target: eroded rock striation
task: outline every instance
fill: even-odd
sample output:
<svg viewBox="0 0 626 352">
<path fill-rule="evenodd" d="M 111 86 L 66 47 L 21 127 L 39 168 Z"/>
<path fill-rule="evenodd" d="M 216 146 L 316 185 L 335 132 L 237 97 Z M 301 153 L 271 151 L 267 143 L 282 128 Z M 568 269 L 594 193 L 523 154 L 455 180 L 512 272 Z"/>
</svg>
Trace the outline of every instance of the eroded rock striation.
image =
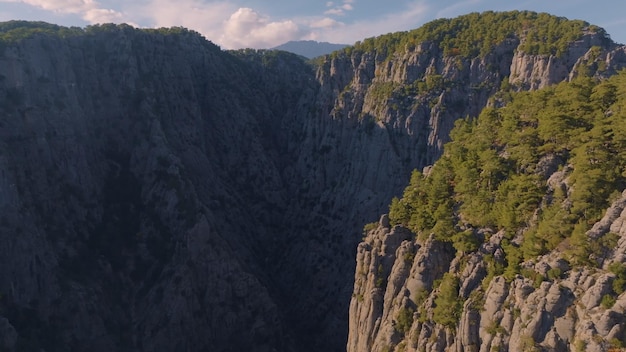
<svg viewBox="0 0 626 352">
<path fill-rule="evenodd" d="M 587 233 L 588 237 L 599 239 L 610 233 L 620 236 L 616 247 L 598 259 L 599 268 L 571 268 L 563 254 L 558 250 L 521 264 L 526 274 L 533 273 L 534 279 L 517 274 L 511 281 L 501 275 L 486 281 L 488 264 L 504 260 L 501 244 L 503 233 L 486 234 L 488 239 L 476 253 L 462 257 L 456 256 L 449 243 L 440 242 L 431 237 L 424 241 L 415 239 L 408 230 L 398 226 L 390 228 L 386 214 L 358 247 L 354 291 L 350 309 L 350 329 L 347 351 L 521 351 L 525 350 L 564 351 L 568 350 L 605 351 L 619 344 L 626 336 L 626 293 L 622 293 L 608 304 L 607 299 L 612 292 L 611 285 L 618 276 L 610 269 L 613 263 L 623 264 L 626 247 L 626 236 L 623 225 L 626 218 L 626 192 L 606 212 L 605 216 Z M 458 298 L 460 302 L 457 325 L 451 326 L 433 322 L 436 297 L 441 294 L 441 288 L 432 284 L 449 272 L 459 277 Z"/>
</svg>

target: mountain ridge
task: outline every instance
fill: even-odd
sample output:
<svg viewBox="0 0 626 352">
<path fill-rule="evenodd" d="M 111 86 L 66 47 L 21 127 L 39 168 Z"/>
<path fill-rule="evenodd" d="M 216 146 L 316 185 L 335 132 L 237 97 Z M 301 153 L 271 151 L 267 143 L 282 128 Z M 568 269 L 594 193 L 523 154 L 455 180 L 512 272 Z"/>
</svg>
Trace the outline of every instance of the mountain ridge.
<svg viewBox="0 0 626 352">
<path fill-rule="evenodd" d="M 401 199 L 394 199 L 388 215 L 383 216 L 359 245 L 350 323 L 349 351 L 372 350 L 525 350 L 580 350 L 601 351 L 622 346 L 626 338 L 624 331 L 625 290 L 623 213 L 626 182 L 623 175 L 625 159 L 621 151 L 626 139 L 621 133 L 625 118 L 618 112 L 624 103 L 624 71 L 601 83 L 585 77 L 534 92 L 513 94 L 507 105 L 499 108 L 487 108 L 474 121 L 462 120 L 457 123 L 445 153 L 424 175 L 415 172 Z"/>
</svg>

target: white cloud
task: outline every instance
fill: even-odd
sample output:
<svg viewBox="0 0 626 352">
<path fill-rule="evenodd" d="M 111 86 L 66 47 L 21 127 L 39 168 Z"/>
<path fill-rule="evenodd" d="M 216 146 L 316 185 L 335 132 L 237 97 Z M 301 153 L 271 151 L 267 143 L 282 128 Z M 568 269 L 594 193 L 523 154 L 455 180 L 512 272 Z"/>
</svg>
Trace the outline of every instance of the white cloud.
<svg viewBox="0 0 626 352">
<path fill-rule="evenodd" d="M 328 10 L 324 12 L 325 15 L 329 15 L 342 16 L 346 13 L 345 12 L 343 9 L 339 8 L 335 8 Z"/>
<path fill-rule="evenodd" d="M 346 15 L 346 11 L 352 11 L 354 8 L 353 4 L 355 0 L 344 0 L 342 5 L 335 6 L 334 2 L 327 2 L 326 5 L 328 7 L 332 7 L 332 8 L 324 12 L 324 15 L 331 16 L 342 16 Z"/>
<path fill-rule="evenodd" d="M 255 48 L 264 48 L 276 46 L 290 40 L 299 39 L 302 35 L 301 27 L 294 20 L 281 20 L 273 19 L 250 8 L 239 8 L 229 1 L 180 0 L 176 2 L 169 0 L 146 0 L 142 3 L 132 5 L 132 9 L 128 7 L 129 12 L 142 15 L 141 22 L 150 27 L 160 27 L 183 26 L 202 33 L 206 38 L 227 49 L 234 49 L 246 47 Z"/>
<path fill-rule="evenodd" d="M 333 10 L 340 10 L 341 14 L 345 14 L 344 6 L 349 5 L 352 9 L 355 0 L 344 0 L 339 3 L 330 1 L 326 4 L 334 6 L 327 11 L 333 11 L 325 16 L 295 17 L 291 19 L 282 19 L 272 18 L 253 9 L 244 7 L 238 8 L 229 1 L 206 2 L 202 0 L 180 0 L 174 3 L 169 0 L 145 0 L 144 4 L 126 12 L 142 13 L 149 26 L 182 26 L 196 30 L 212 41 L 227 49 L 233 49 L 246 47 L 257 48 L 266 48 L 275 46 L 291 40 L 308 39 L 349 44 L 365 38 L 395 31 L 416 28 L 426 14 L 426 2 L 422 0 L 413 0 L 401 11 L 387 15 L 378 19 L 370 19 L 347 23 L 331 18 L 340 13 Z"/>
<path fill-rule="evenodd" d="M 325 15 L 287 18 L 274 18 L 250 8 L 236 6 L 232 0 L 152 0 L 136 0 L 132 1 L 116 0 L 0 0 L 0 4 L 9 2 L 24 4 L 65 16 L 69 14 L 80 17 L 90 23 L 117 22 L 138 23 L 145 27 L 161 27 L 182 26 L 202 33 L 206 38 L 227 49 L 235 49 L 244 47 L 261 48 L 272 47 L 291 40 L 309 39 L 339 43 L 353 43 L 358 40 L 388 32 L 416 28 L 423 17 L 427 2 L 423 0 L 412 0 L 404 10 L 376 19 L 359 20 L 353 23 L 345 17 L 340 21 L 337 16 L 346 16 L 348 11 L 353 11 L 357 1 L 353 0 L 337 0 L 324 2 L 328 7 Z"/>
<path fill-rule="evenodd" d="M 163 27 L 182 26 L 200 32 L 208 39 L 215 42 L 222 35 L 223 31 L 224 22 L 237 8 L 227 2 L 215 2 L 207 3 L 201 0 L 180 0 L 176 2 L 168 0 L 150 0 L 139 3 L 135 2 L 127 5 L 127 12 L 135 14 L 135 20 L 143 24 L 148 27 Z"/>
<path fill-rule="evenodd" d="M 272 18 L 251 8 L 234 6 L 232 1 L 223 0 L 208 2 L 204 0 L 179 0 L 175 2 L 168 0 L 144 0 L 125 7 L 126 12 L 135 14 L 142 17 L 133 19 L 150 27 L 159 27 L 182 26 L 195 30 L 203 34 L 206 38 L 227 49 L 234 49 L 247 47 L 254 48 L 267 48 L 276 46 L 291 40 L 312 39 L 314 30 L 328 30 L 339 27 L 341 23 L 328 17 L 283 19 Z"/>
<path fill-rule="evenodd" d="M 416 0 L 409 3 L 406 8 L 399 12 L 388 14 L 378 19 L 372 20 L 364 20 L 337 26 L 313 28 L 309 37 L 319 41 L 326 41 L 336 43 L 341 43 L 350 44 L 362 39 L 383 34 L 392 32 L 417 28 L 428 14 L 429 9 L 425 1 Z"/>
<path fill-rule="evenodd" d="M 273 21 L 267 17 L 260 14 L 249 8 L 240 8 L 232 14 L 225 24 L 222 36 L 219 41 L 229 48 L 247 47 L 260 48 L 272 47 L 278 45 L 295 38 L 302 33 L 299 27 L 293 20 Z"/>
<path fill-rule="evenodd" d="M 116 22 L 122 20 L 124 16 L 123 14 L 112 9 L 108 9 L 101 6 L 100 3 L 94 0 L 0 0 L 2 2 L 20 3 L 32 6 L 41 9 L 57 13 L 78 15 L 84 20 L 90 23 Z"/>
<path fill-rule="evenodd" d="M 94 8 L 96 9 L 90 9 L 82 14 L 82 18 L 86 21 L 92 23 L 112 23 L 119 22 L 123 21 L 124 16 L 120 13 L 110 9 Z"/>
<path fill-rule="evenodd" d="M 313 21 L 309 23 L 309 27 L 314 28 L 334 28 L 345 25 L 344 23 L 336 21 L 336 20 L 326 17 L 319 20 L 313 20 Z"/>
</svg>

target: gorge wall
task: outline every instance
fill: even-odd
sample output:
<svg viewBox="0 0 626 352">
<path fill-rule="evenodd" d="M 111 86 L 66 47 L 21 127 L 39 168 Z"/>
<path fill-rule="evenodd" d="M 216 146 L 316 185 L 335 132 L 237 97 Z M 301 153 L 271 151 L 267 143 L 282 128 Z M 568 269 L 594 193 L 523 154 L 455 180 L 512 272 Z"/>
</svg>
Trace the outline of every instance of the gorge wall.
<svg viewBox="0 0 626 352">
<path fill-rule="evenodd" d="M 463 257 L 456 256 L 450 244 L 430 238 L 425 241 L 415 240 L 410 231 L 401 227 L 390 227 L 387 216 L 382 216 L 378 227 L 370 232 L 365 241 L 359 245 L 353 297 L 350 308 L 350 330 L 347 351 L 606 351 L 621 346 L 626 337 L 626 294 L 620 294 L 610 304 L 605 301 L 612 292 L 612 285 L 619 277 L 609 269 L 616 263 L 623 264 L 626 251 L 626 236 L 623 230 L 626 213 L 624 209 L 626 195 L 621 196 L 587 235 L 597 240 L 610 232 L 620 236 L 616 246 L 607 257 L 601 258 L 599 268 L 572 268 L 561 251 L 555 251 L 523 264 L 525 271 L 535 273 L 542 280 L 536 280 L 520 275 L 510 281 L 501 276 L 492 279 L 484 290 L 479 289 L 488 275 L 489 260 L 505 261 L 502 245 L 503 233 L 492 234 L 476 253 Z M 459 275 L 458 294 L 461 304 L 459 312 L 450 312 L 450 317 L 458 314 L 456 327 L 446 326 L 432 321 L 437 298 L 443 290 L 439 283 L 447 272 Z"/>
<path fill-rule="evenodd" d="M 406 185 L 411 171 L 431 164 L 439 157 L 456 118 L 478 115 L 505 82 L 517 89 L 533 89 L 572 78 L 583 65 L 598 75 L 611 75 L 626 65 L 625 49 L 605 40 L 603 33 L 585 32 L 562 57 L 524 54 L 519 48 L 522 38 L 510 38 L 482 57 L 448 57 L 435 42 L 425 42 L 386 58 L 373 51 L 348 51 L 321 59 L 315 67 L 287 53 L 256 51 L 223 52 L 198 34 L 180 29 L 141 31 L 125 25 L 103 25 L 63 34 L 58 27 L 15 40 L 3 39 L 0 54 L 0 243 L 0 345 L 3 350 L 182 351 L 299 351 L 343 351 L 348 333 L 348 312 L 355 270 L 362 266 L 363 244 L 360 248 L 356 268 L 354 254 L 365 223 L 374 220 Z M 362 321 L 376 320 L 378 316 L 353 307 L 349 315 Z M 364 329 L 358 339 L 378 339 L 372 330 Z M 385 253 L 389 270 L 394 262 L 391 244 Z"/>
</svg>

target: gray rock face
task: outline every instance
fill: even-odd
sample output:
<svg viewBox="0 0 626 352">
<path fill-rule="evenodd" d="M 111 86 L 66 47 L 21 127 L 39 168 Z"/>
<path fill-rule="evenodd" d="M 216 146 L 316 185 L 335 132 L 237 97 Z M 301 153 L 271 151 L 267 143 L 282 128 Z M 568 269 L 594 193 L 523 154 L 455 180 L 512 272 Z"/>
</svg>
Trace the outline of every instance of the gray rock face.
<svg viewBox="0 0 626 352">
<path fill-rule="evenodd" d="M 6 318 L 0 317 L 0 346 L 2 350 L 11 351 L 16 348 L 17 338 L 17 333 L 14 328 L 9 322 Z"/>
<path fill-rule="evenodd" d="M 415 311 L 416 297 L 431 291 L 434 280 L 441 277 L 452 259 L 454 251 L 448 245 L 430 240 L 425 243 L 421 243 L 411 240 L 411 232 L 401 227 L 389 228 L 381 225 L 369 234 L 365 241 L 359 245 L 357 252 L 357 266 L 353 296 L 350 308 L 350 329 L 348 339 L 348 351 L 359 351 L 383 350 L 390 345 L 396 345 L 402 340 L 404 332 L 398 326 L 398 318 L 400 314 L 409 314 L 412 322 Z"/>
<path fill-rule="evenodd" d="M 327 57 L 315 70 L 293 55 L 256 51 L 223 52 L 200 36 L 186 31 L 140 31 L 127 26 L 105 25 L 75 36 L 36 35 L 0 46 L 0 244 L 0 346 L 9 351 L 26 346 L 31 350 L 152 351 L 246 350 L 263 351 L 338 351 L 345 348 L 349 304 L 355 270 L 354 252 L 364 223 L 374 219 L 404 187 L 412 170 L 431 164 L 440 154 L 456 117 L 476 116 L 515 68 L 530 82 L 536 80 L 534 65 L 545 65 L 541 72 L 560 72 L 540 79 L 547 85 L 566 79 L 549 59 L 523 57 L 517 50 L 519 39 L 507 41 L 483 58 L 444 58 L 437 45 L 429 42 L 384 61 L 372 52 Z M 424 321 L 400 333 L 394 323 L 418 312 L 414 299 L 449 269 L 449 248 L 437 242 L 411 243 L 404 229 L 389 229 L 382 220 L 377 242 L 359 246 L 362 278 L 356 280 L 369 290 L 356 290 L 350 317 L 359 316 L 360 328 L 350 332 L 350 344 L 359 348 L 382 348 L 410 336 L 432 349 L 479 343 L 472 324 L 480 312 L 466 316 L 463 341 L 447 330 Z M 600 56 L 613 71 L 624 66 L 624 50 L 607 46 Z M 469 293 L 479 283 L 485 269 L 476 257 L 462 289 Z M 424 91 L 403 93 L 403 88 L 418 82 L 440 82 Z M 607 329 L 615 318 L 607 315 L 602 324 Z M 428 297 L 423 304 L 431 308 L 434 302 Z M 577 48 L 584 56 L 591 46 Z"/>
<path fill-rule="evenodd" d="M 476 252 L 462 259 L 466 264 L 462 271 L 459 265 L 460 258 L 449 252 L 432 249 L 442 245 L 431 238 L 425 244 L 410 238 L 383 251 L 384 239 L 396 233 L 406 233 L 405 229 L 397 227 L 392 230 L 382 225 L 371 231 L 358 248 L 354 293 L 350 308 L 350 330 L 347 351 L 523 351 L 527 350 L 550 351 L 606 351 L 626 338 L 626 291 L 614 297 L 615 303 L 607 303 L 606 297 L 614 295 L 612 285 L 616 275 L 608 270 L 612 263 L 624 263 L 624 234 L 621 230 L 626 217 L 624 210 L 625 192 L 607 211 L 605 215 L 586 235 L 595 240 L 609 232 L 600 233 L 604 227 L 619 235 L 619 245 L 601 260 L 605 263 L 603 269 L 586 268 L 570 269 L 558 250 L 521 264 L 526 270 L 548 278 L 552 269 L 558 269 L 563 274 L 540 282 L 518 275 L 508 282 L 503 276 L 495 276 L 485 288 L 483 279 L 487 277 L 483 256 L 488 254 L 497 260 L 497 252 L 502 250 L 500 246 L 501 234 L 496 234 Z M 437 286 L 431 288 L 433 281 L 442 277 L 446 271 L 460 278 L 458 297 L 463 303 L 460 318 L 454 329 L 433 322 L 433 302 L 439 293 Z M 370 263 L 394 261 L 393 267 L 412 268 L 408 270 L 377 271 Z M 414 314 L 401 325 L 409 328 L 398 329 L 398 319 L 409 306 Z M 415 268 L 425 268 L 433 275 L 428 277 L 416 275 Z M 429 288 L 421 295 L 416 295 L 409 287 Z M 407 248 L 418 248 L 411 257 L 405 254 Z M 374 290 L 374 282 L 383 284 Z M 386 288 L 386 293 L 383 298 L 379 293 Z M 432 248 L 424 252 L 421 248 Z M 394 250 L 395 256 L 389 254 Z"/>
<path fill-rule="evenodd" d="M 236 83 L 246 81 L 248 67 L 228 56 L 196 34 L 158 35 L 121 26 L 66 39 L 36 36 L 4 49 L 0 61 L 2 109 L 1 172 L 2 216 L 0 230 L 2 313 L 18 333 L 18 344 L 54 350 L 223 350 L 254 347 L 262 351 L 280 348 L 289 342 L 270 280 L 263 272 L 265 247 L 257 249 L 281 210 L 266 205 L 286 200 L 278 164 L 265 150 L 278 152 L 285 143 L 258 132 L 264 127 L 249 109 L 255 106 L 243 97 L 256 96 L 263 102 L 267 94 Z M 268 109 L 266 117 L 275 115 L 265 103 L 259 109 Z"/>
</svg>

